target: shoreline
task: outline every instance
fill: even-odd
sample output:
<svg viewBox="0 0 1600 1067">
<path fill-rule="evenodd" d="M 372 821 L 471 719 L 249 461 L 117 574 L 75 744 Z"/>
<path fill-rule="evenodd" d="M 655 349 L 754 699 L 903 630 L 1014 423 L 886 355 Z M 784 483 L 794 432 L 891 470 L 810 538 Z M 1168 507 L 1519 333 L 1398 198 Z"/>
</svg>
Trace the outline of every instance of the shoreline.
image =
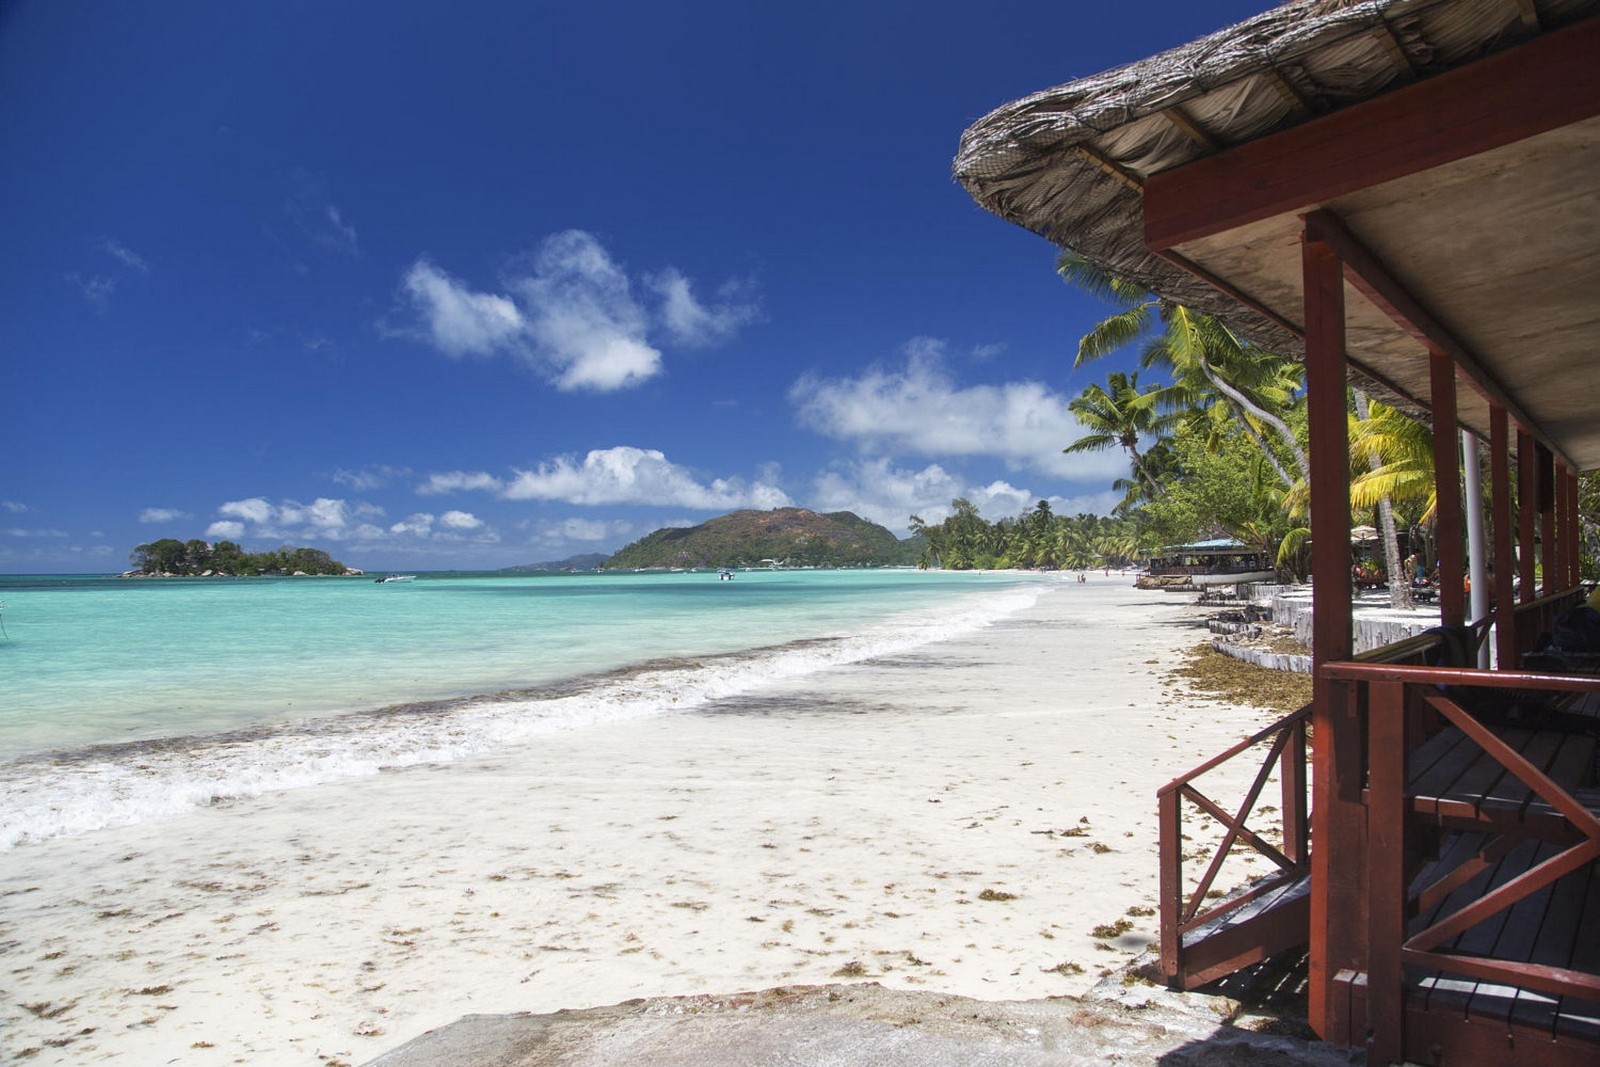
<svg viewBox="0 0 1600 1067">
<path fill-rule="evenodd" d="M 461 760 L 217 804 L 172 818 L 12 850 L 0 882 L 14 996 L 0 1017 L 0 1048 L 38 1063 L 73 1063 L 116 1053 L 144 1061 L 358 1063 L 467 1013 L 589 1007 L 639 997 L 858 980 L 995 1000 L 1079 994 L 1155 940 L 1155 788 L 1272 717 L 1179 693 L 1166 674 L 1195 641 L 1204 612 L 1097 576 L 1049 590 L 1033 606 L 973 633 L 782 681 L 681 712 L 544 735 Z"/>
</svg>

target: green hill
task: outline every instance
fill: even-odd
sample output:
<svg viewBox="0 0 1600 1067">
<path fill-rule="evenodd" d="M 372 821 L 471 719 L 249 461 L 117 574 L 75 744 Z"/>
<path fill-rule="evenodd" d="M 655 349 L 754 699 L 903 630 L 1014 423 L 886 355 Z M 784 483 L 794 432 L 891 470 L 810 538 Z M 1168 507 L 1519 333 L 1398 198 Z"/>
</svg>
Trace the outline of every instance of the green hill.
<svg viewBox="0 0 1600 1067">
<path fill-rule="evenodd" d="M 848 512 L 821 514 L 802 508 L 781 508 L 768 511 L 740 510 L 689 528 L 662 528 L 620 550 L 603 564 L 607 568 L 636 568 L 758 566 L 773 560 L 783 565 L 833 567 L 902 565 L 915 562 L 916 548 L 897 539 L 891 531 Z"/>
</svg>

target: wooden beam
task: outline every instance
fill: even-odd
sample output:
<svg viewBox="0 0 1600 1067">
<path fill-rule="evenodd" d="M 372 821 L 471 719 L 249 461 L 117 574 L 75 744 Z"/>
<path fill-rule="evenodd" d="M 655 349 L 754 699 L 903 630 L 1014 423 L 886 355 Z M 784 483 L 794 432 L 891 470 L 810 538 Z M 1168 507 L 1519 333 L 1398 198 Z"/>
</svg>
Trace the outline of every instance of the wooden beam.
<svg viewBox="0 0 1600 1067">
<path fill-rule="evenodd" d="M 1499 669 L 1518 668 L 1513 577 L 1514 571 L 1508 417 L 1504 407 L 1490 405 L 1490 437 L 1492 548 L 1493 575 L 1491 580 L 1492 612 L 1495 622 L 1496 649 Z"/>
<path fill-rule="evenodd" d="M 1273 68 L 1269 68 L 1261 72 L 1261 78 L 1299 114 L 1314 114 L 1314 110 L 1281 72 Z"/>
<path fill-rule="evenodd" d="M 1136 175 L 1083 144 L 1073 146 L 1073 152 L 1136 194 L 1143 194 L 1143 183 Z"/>
<path fill-rule="evenodd" d="M 1419 75 L 1416 67 L 1387 22 L 1381 22 L 1374 31 L 1379 43 L 1394 62 L 1397 69 L 1409 79 L 1413 80 Z"/>
<path fill-rule="evenodd" d="M 1426 347 L 1442 351 L 1451 357 L 1471 385 L 1489 404 L 1502 406 L 1518 424 L 1527 428 L 1557 455 L 1563 455 L 1485 365 L 1392 274 L 1382 260 L 1353 233 L 1336 213 L 1324 209 L 1308 213 L 1304 218 L 1308 238 L 1326 243 L 1337 252 L 1344 265 L 1345 278 L 1380 310 Z"/>
<path fill-rule="evenodd" d="M 1600 114 L 1600 19 L 1591 18 L 1494 55 L 1291 128 L 1147 178 L 1144 202 L 1145 245 L 1152 250 L 1167 249 L 1264 219 L 1322 205 L 1342 195 L 1468 157 Z"/>
<path fill-rule="evenodd" d="M 1441 621 L 1444 625 L 1459 626 L 1465 623 L 1465 600 L 1461 577 L 1465 567 L 1461 494 L 1461 467 L 1456 402 L 1456 367 L 1448 355 L 1433 347 L 1430 351 L 1431 386 L 1436 503 L 1437 560 L 1439 564 Z"/>
<path fill-rule="evenodd" d="M 1169 122 L 1192 142 L 1209 154 L 1213 154 L 1220 150 L 1219 144 L 1184 111 L 1179 104 L 1165 109 L 1162 113 Z"/>
</svg>

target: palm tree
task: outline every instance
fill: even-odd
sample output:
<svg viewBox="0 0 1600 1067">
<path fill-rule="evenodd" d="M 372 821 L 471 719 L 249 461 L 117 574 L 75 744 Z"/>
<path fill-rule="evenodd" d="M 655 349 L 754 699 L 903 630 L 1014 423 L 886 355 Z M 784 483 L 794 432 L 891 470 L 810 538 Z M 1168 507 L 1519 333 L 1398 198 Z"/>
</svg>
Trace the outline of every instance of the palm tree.
<svg viewBox="0 0 1600 1067">
<path fill-rule="evenodd" d="M 1369 469 L 1353 479 L 1351 487 L 1351 505 L 1358 508 L 1370 508 L 1386 497 L 1396 504 L 1422 505 L 1421 523 L 1432 522 L 1437 504 L 1431 430 L 1424 424 L 1381 402 L 1370 401 L 1368 416 L 1351 425 L 1351 455 L 1365 457 Z"/>
<path fill-rule="evenodd" d="M 1398 609 L 1409 610 L 1413 604 L 1410 586 L 1410 575 L 1405 573 L 1400 556 L 1392 502 L 1387 494 L 1379 496 L 1377 508 L 1379 517 L 1380 536 L 1385 549 L 1385 569 L 1387 574 L 1391 606 Z M 1357 418 L 1362 423 L 1371 419 L 1371 405 L 1369 399 L 1361 389 L 1353 389 L 1353 395 Z M 1369 467 L 1376 467 L 1381 462 L 1376 455 L 1368 456 Z M 1353 451 L 1352 459 L 1356 458 Z"/>
<path fill-rule="evenodd" d="M 1065 281 L 1124 308 L 1093 327 L 1080 341 L 1074 367 L 1103 357 L 1145 336 L 1150 338 L 1140 358 L 1144 367 L 1166 367 L 1173 375 L 1173 384 L 1160 394 L 1159 403 L 1168 410 L 1187 408 L 1216 412 L 1212 417 L 1238 420 L 1264 454 L 1286 488 L 1309 469 L 1303 447 L 1278 412 L 1292 402 L 1300 381 L 1297 364 L 1245 343 L 1217 319 L 1160 298 L 1137 285 L 1115 277 L 1070 249 L 1059 256 L 1056 271 Z M 1264 436 L 1268 427 L 1292 456 L 1297 472 L 1287 471 Z"/>
<path fill-rule="evenodd" d="M 1156 496 L 1164 495 L 1164 489 L 1150 470 L 1139 448 L 1140 438 L 1161 432 L 1171 424 L 1173 416 L 1157 413 L 1160 388 L 1152 386 L 1142 392 L 1138 389 L 1137 372 L 1129 374 L 1118 371 L 1108 375 L 1106 388 L 1093 383 L 1067 405 L 1080 422 L 1090 432 L 1062 450 L 1067 454 L 1099 451 L 1120 446 L 1129 456 L 1138 473 Z"/>
</svg>

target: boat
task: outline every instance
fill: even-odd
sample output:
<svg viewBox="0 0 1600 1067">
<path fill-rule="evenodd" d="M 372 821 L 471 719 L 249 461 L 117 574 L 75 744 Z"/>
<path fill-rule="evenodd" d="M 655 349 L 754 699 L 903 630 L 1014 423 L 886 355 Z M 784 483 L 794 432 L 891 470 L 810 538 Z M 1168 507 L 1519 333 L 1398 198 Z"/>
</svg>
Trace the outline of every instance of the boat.
<svg viewBox="0 0 1600 1067">
<path fill-rule="evenodd" d="M 376 584 L 385 584 L 411 582 L 416 579 L 416 575 L 390 575 L 375 580 Z"/>
<path fill-rule="evenodd" d="M 734 580 L 735 576 L 732 570 L 724 568 L 719 575 L 719 580 L 726 581 Z"/>
</svg>

